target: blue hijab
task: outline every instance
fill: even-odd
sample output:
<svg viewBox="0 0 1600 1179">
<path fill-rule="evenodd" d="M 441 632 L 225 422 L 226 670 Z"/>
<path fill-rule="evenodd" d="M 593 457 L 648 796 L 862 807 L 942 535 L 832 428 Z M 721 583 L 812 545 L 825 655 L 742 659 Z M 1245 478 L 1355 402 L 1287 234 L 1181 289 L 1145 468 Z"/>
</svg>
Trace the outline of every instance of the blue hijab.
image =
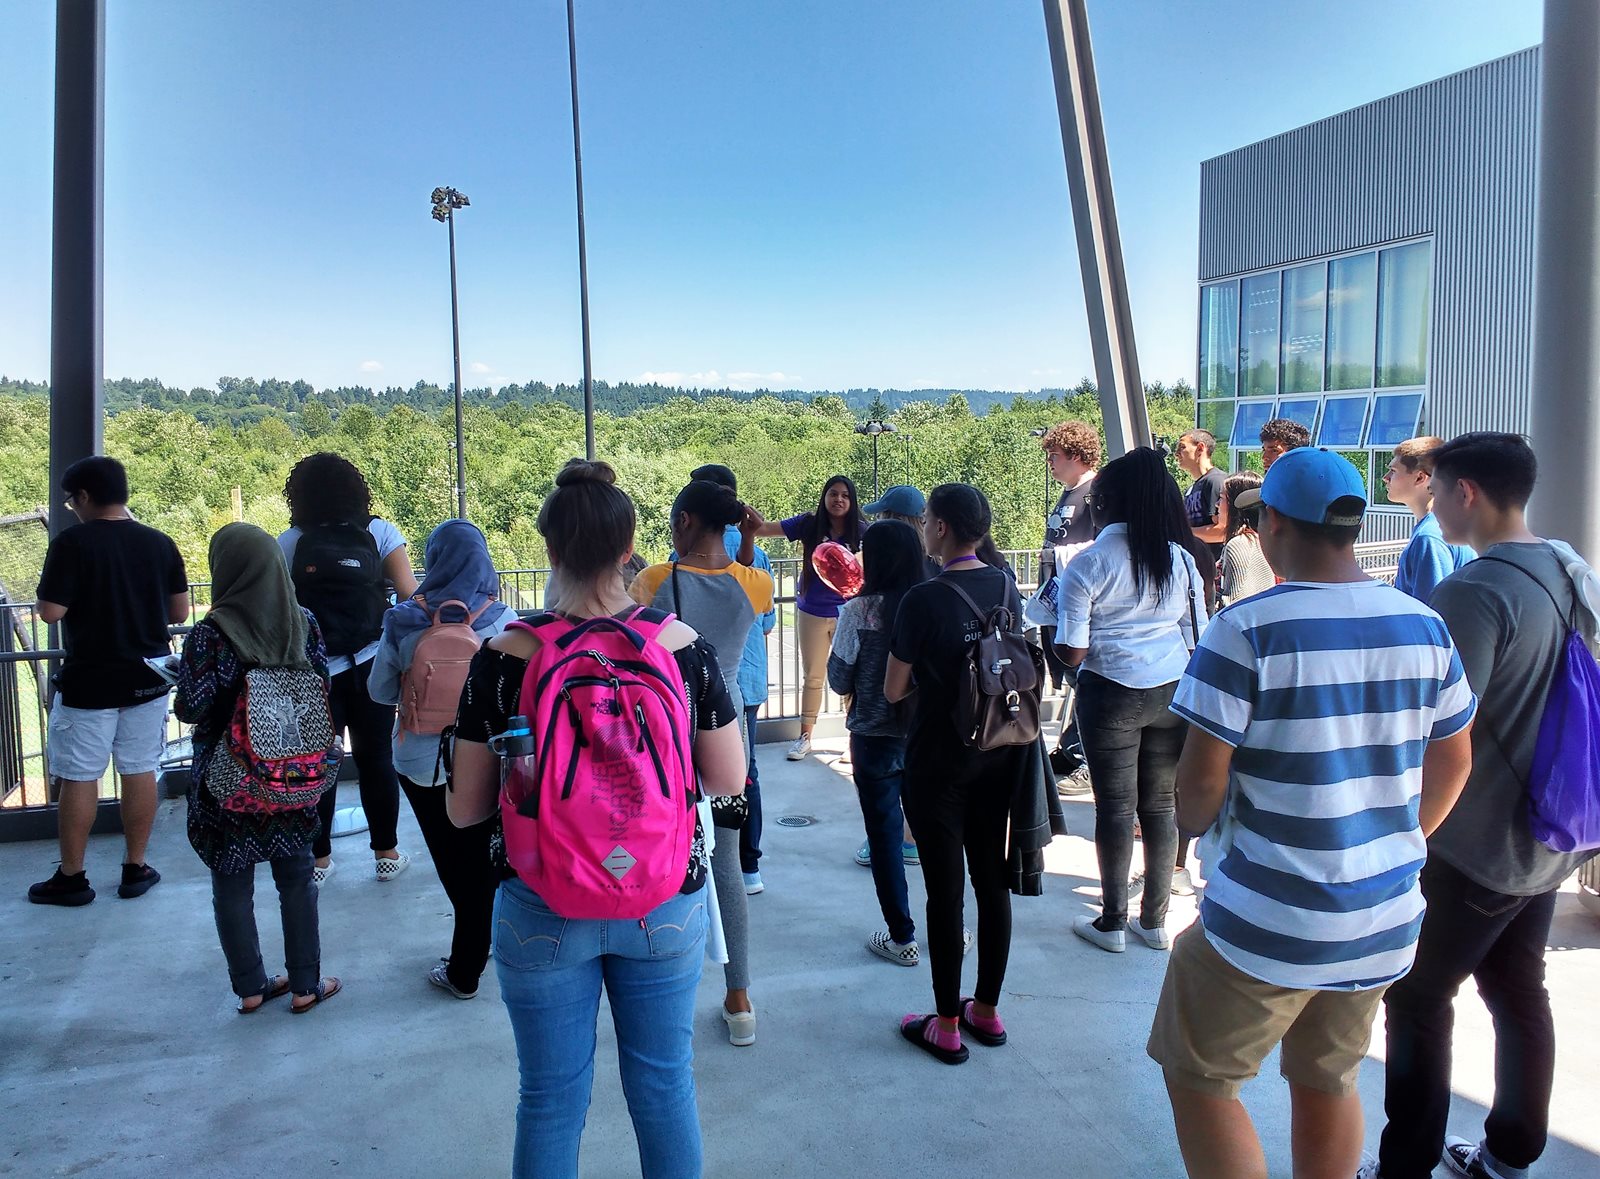
<svg viewBox="0 0 1600 1179">
<path fill-rule="evenodd" d="M 452 600 L 464 602 L 471 612 L 483 611 L 474 622 L 474 629 L 482 630 L 494 624 L 508 608 L 498 601 L 499 579 L 488 550 L 484 534 L 470 522 L 457 519 L 443 522 L 429 535 L 424 552 L 424 577 L 413 598 L 389 611 L 385 618 L 385 632 L 398 641 L 432 623 L 432 612 L 444 603 Z M 454 622 L 457 611 L 452 610 L 445 619 Z"/>
</svg>

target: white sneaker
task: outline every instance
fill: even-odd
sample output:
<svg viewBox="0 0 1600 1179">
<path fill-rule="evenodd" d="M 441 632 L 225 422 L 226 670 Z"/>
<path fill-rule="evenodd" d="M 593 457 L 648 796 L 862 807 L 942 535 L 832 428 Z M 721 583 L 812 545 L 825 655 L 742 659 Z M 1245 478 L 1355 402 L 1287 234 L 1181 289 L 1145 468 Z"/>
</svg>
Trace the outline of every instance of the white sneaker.
<svg viewBox="0 0 1600 1179">
<path fill-rule="evenodd" d="M 320 887 L 336 873 L 336 863 L 330 858 L 329 863 L 324 867 L 314 867 L 312 878 L 314 884 Z"/>
<path fill-rule="evenodd" d="M 812 751 L 812 742 L 809 734 L 802 734 L 793 742 L 786 754 L 787 761 L 800 761 L 807 757 Z"/>
<path fill-rule="evenodd" d="M 1170 948 L 1170 937 L 1164 925 L 1151 929 L 1146 928 L 1137 917 L 1130 917 L 1126 926 L 1126 932 L 1136 937 L 1152 949 L 1161 950 L 1166 950 Z"/>
<path fill-rule="evenodd" d="M 1185 868 L 1177 868 L 1174 872 L 1170 891 L 1172 895 L 1185 897 L 1194 895 L 1196 891 L 1189 870 Z"/>
<path fill-rule="evenodd" d="M 867 938 L 866 947 L 873 953 L 897 965 L 905 967 L 916 967 L 920 962 L 920 951 L 918 943 L 914 940 L 904 944 L 893 941 L 887 931 L 879 931 Z"/>
<path fill-rule="evenodd" d="M 1126 938 L 1123 931 L 1106 932 L 1097 928 L 1094 923 L 1095 919 L 1087 916 L 1081 916 L 1074 919 L 1072 929 L 1077 936 L 1103 950 L 1113 953 L 1124 953 L 1126 946 Z"/>
<path fill-rule="evenodd" d="M 409 856 L 403 852 L 399 852 L 396 858 L 379 857 L 375 859 L 375 878 L 380 882 L 389 882 L 402 873 L 408 868 L 410 861 Z"/>
<path fill-rule="evenodd" d="M 764 891 L 764 883 L 758 871 L 753 873 L 742 873 L 745 891 L 747 895 L 756 895 Z"/>
<path fill-rule="evenodd" d="M 734 1046 L 749 1046 L 754 1044 L 756 1039 L 756 1019 L 754 1011 L 732 1013 L 724 1007 L 719 1009 L 728 1030 L 730 1044 Z"/>
<path fill-rule="evenodd" d="M 1382 1179 L 1377 1160 L 1364 1154 L 1362 1163 L 1356 1174 L 1355 1179 Z"/>
</svg>

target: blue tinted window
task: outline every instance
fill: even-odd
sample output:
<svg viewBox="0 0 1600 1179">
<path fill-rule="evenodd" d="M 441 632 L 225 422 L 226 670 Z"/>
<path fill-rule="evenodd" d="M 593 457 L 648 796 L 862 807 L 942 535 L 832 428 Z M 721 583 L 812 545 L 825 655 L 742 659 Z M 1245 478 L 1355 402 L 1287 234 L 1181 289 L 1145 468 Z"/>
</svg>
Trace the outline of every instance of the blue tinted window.
<svg viewBox="0 0 1600 1179">
<path fill-rule="evenodd" d="M 1366 421 L 1368 402 L 1366 397 L 1329 398 L 1324 407 L 1321 427 L 1317 437 L 1317 445 L 1325 447 L 1355 447 L 1361 445 L 1363 429 Z"/>
<path fill-rule="evenodd" d="M 1273 417 L 1274 403 L 1271 399 L 1259 401 L 1240 401 L 1234 419 L 1231 446 L 1257 448 L 1260 444 L 1260 428 Z"/>
<path fill-rule="evenodd" d="M 1237 284 L 1232 281 L 1203 288 L 1200 318 L 1199 397 L 1235 396 L 1237 390 L 1237 341 L 1239 309 Z"/>
<path fill-rule="evenodd" d="M 1372 446 L 1392 447 L 1414 436 L 1422 403 L 1422 394 L 1380 396 L 1376 398 L 1369 433 L 1368 444 Z"/>
<path fill-rule="evenodd" d="M 1281 399 L 1275 416 L 1291 420 L 1306 427 L 1310 431 L 1314 433 L 1319 399 L 1315 397 L 1303 398 L 1286 398 Z"/>
</svg>

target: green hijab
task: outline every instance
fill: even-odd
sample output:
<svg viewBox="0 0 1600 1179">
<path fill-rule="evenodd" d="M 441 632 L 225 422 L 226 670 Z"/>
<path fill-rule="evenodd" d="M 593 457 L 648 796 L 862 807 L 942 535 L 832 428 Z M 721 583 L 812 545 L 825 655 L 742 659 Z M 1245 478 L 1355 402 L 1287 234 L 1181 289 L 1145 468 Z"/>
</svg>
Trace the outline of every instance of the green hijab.
<svg viewBox="0 0 1600 1179">
<path fill-rule="evenodd" d="M 306 668 L 307 621 L 298 604 L 283 555 L 276 541 L 266 531 L 247 523 L 229 523 L 214 534 L 210 543 L 209 562 L 212 584 L 212 604 L 206 617 L 220 628 L 244 664 L 253 666 Z"/>
</svg>

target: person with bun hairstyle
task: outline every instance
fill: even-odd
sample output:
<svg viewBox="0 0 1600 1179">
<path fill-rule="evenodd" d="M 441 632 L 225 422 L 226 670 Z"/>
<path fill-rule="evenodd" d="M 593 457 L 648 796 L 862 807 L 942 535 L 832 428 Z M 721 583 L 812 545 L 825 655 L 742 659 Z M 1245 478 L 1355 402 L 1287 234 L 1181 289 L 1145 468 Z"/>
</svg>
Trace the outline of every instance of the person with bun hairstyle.
<svg viewBox="0 0 1600 1179">
<path fill-rule="evenodd" d="M 415 594 L 418 584 L 408 557 L 406 540 L 397 527 L 373 514 L 370 488 L 358 468 L 340 455 L 321 451 L 299 461 L 290 472 L 284 488 L 292 526 L 277 537 L 300 603 L 318 617 L 328 651 L 331 709 L 335 734 L 348 730 L 350 753 L 355 761 L 377 881 L 390 882 L 409 866 L 409 857 L 398 848 L 399 783 L 393 760 L 391 737 L 396 708 L 374 701 L 369 692 L 369 678 L 380 641 L 389 583 L 402 602 Z M 334 873 L 330 839 L 338 790 L 329 789 L 317 807 L 322 825 L 313 842 L 315 884 L 322 886 Z M 335 555 L 339 566 L 378 564 L 378 568 L 361 568 L 361 579 L 344 574 L 329 580 L 325 590 L 313 584 L 317 563 L 306 546 L 308 540 L 315 551 Z M 341 647 L 335 636 L 342 630 L 360 630 L 356 638 Z"/>
<path fill-rule="evenodd" d="M 955 483 L 937 486 L 928 497 L 923 529 L 927 551 L 941 561 L 942 575 L 905 590 L 892 628 L 883 695 L 891 703 L 912 699 L 903 784 L 903 803 L 919 848 L 927 898 L 924 928 L 937 1012 L 906 1015 L 899 1031 L 909 1041 L 945 1063 L 958 1064 L 968 1059 L 962 1033 L 989 1047 L 1005 1043 L 1006 1033 L 997 1011 L 1010 948 L 1011 920 L 1007 842 L 1011 803 L 1032 746 L 1016 746 L 984 751 L 962 744 L 954 720 L 959 680 L 970 646 L 980 637 L 989 611 L 1006 606 L 1021 623 L 1021 598 L 1009 572 L 985 563 L 978 554 L 988 536 L 992 518 L 989 503 L 977 488 Z M 962 997 L 964 861 L 977 903 L 978 973 L 973 997 Z M 985 614 L 980 619 L 952 586 L 959 586 Z"/>
<path fill-rule="evenodd" d="M 634 601 L 675 615 L 697 630 L 714 651 L 739 717 L 743 718 L 743 703 L 737 679 L 747 639 L 758 618 L 773 608 L 773 583 L 770 574 L 738 563 L 725 551 L 724 529 L 745 519 L 744 508 L 733 489 L 708 480 L 693 480 L 680 491 L 671 510 L 671 532 L 676 561 L 646 567 L 634 580 L 629 591 Z M 726 993 L 721 1013 L 735 1047 L 754 1044 L 756 1017 L 749 996 L 747 897 L 740 858 L 739 835 L 749 816 L 743 795 L 713 801 L 715 836 L 712 869 L 728 956 L 724 969 Z"/>
<path fill-rule="evenodd" d="M 800 761 L 810 754 L 812 732 L 821 707 L 827 661 L 843 597 L 821 580 L 811 565 L 816 546 L 831 539 L 858 553 L 866 526 L 854 481 L 841 474 L 827 479 L 816 509 L 778 521 L 766 521 L 750 510 L 755 537 L 783 538 L 803 544 L 803 557 L 797 583 L 797 634 L 802 665 L 801 732 L 786 754 L 789 761 Z"/>
<path fill-rule="evenodd" d="M 579 1148 L 592 1086 L 598 1010 L 602 989 L 608 998 L 618 1043 L 619 1066 L 645 1179 L 678 1179 L 702 1174 L 703 1154 L 693 1071 L 694 1008 L 708 929 L 707 877 L 710 871 L 705 832 L 698 819 L 681 891 L 639 920 L 563 919 L 508 869 L 495 903 L 494 961 L 519 1053 L 520 1088 L 512 1172 L 514 1179 L 579 1175 Z M 607 616 L 626 620 L 641 611 L 625 591 L 621 569 L 632 554 L 637 514 L 608 464 L 570 460 L 536 519 L 553 567 L 563 578 L 560 614 L 575 622 Z M 467 828 L 493 817 L 500 803 L 501 763 L 487 742 L 510 727 L 529 660 L 539 650 L 539 637 L 517 628 L 490 639 L 475 656 L 458 713 L 454 768 L 445 805 L 453 824 Z M 674 737 L 688 743 L 702 791 L 711 796 L 737 795 L 743 788 L 745 760 L 736 710 L 713 650 L 689 625 L 675 619 L 654 640 L 673 652 L 689 705 L 687 731 Z"/>
</svg>

